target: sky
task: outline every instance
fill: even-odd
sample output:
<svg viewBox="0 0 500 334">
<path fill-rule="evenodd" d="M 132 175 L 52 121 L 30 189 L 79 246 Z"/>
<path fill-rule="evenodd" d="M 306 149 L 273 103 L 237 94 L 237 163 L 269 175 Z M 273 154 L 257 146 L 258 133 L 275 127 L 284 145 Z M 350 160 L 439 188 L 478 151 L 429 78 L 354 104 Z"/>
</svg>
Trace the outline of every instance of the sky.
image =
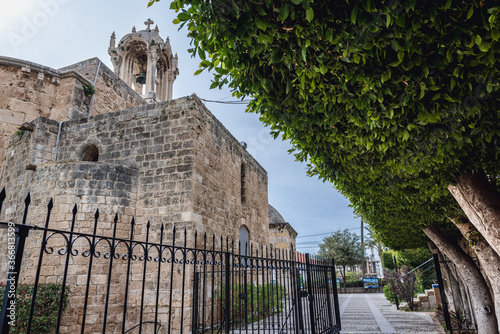
<svg viewBox="0 0 500 334">
<path fill-rule="evenodd" d="M 187 29 L 181 29 L 173 23 L 175 11 L 169 9 L 170 0 L 162 0 L 147 8 L 148 0 L 18 0 L 1 0 L 0 13 L 0 55 L 21 59 L 58 69 L 96 56 L 112 69 L 107 51 L 112 32 L 116 32 L 117 42 L 135 26 L 137 30 L 146 29 L 144 22 L 150 17 L 154 22 L 153 27 L 158 25 L 161 38 L 169 37 L 173 52 L 178 54 L 180 74 L 174 84 L 174 99 L 194 94 L 203 99 L 219 101 L 235 101 L 229 88 L 209 90 L 212 73 L 204 73 L 194 77 L 194 72 L 198 69 L 199 59 L 193 58 L 187 51 L 190 47 L 190 40 L 187 36 Z M 263 126 L 257 115 L 245 112 L 245 105 L 206 103 L 210 110 L 238 140 L 248 143 L 247 149 L 268 172 L 268 187 L 269 201 L 293 227 L 298 232 L 297 251 L 315 253 L 319 249 L 318 243 L 331 232 L 346 228 L 360 234 L 360 218 L 354 216 L 348 201 L 329 184 L 306 175 L 307 165 L 296 161 L 294 156 L 289 154 L 290 144 L 279 139 L 275 140 L 269 135 L 270 129 Z"/>
</svg>

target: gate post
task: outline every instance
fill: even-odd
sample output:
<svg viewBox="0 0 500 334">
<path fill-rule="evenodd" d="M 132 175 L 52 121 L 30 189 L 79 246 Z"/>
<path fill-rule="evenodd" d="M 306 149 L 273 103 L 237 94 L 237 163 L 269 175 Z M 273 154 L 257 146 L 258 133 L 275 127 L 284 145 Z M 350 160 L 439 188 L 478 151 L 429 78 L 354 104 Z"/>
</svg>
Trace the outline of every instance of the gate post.
<svg viewBox="0 0 500 334">
<path fill-rule="evenodd" d="M 328 320 L 330 323 L 330 327 L 332 327 L 334 326 L 333 319 L 332 307 L 330 290 L 329 287 L 328 273 L 328 269 L 329 268 L 325 267 L 324 274 L 326 286 L 326 297 L 328 316 Z M 332 278 L 332 286 L 333 284 L 333 276 Z"/>
<path fill-rule="evenodd" d="M 341 330 L 341 326 L 340 311 L 338 296 L 337 286 L 336 279 L 335 262 L 333 258 L 332 259 L 332 265 L 331 263 L 332 269 L 332 278 L 334 298 L 334 302 L 335 318 L 336 322 L 339 326 L 339 331 Z"/>
<path fill-rule="evenodd" d="M 437 254 L 433 254 L 433 257 L 435 266 L 436 274 L 439 286 L 440 293 L 443 311 L 445 319 L 446 327 L 450 334 L 454 333 L 453 332 L 452 329 L 450 316 L 448 310 L 448 304 L 446 298 L 440 266 L 440 262 Z"/>
<path fill-rule="evenodd" d="M 199 279 L 195 269 L 194 275 L 193 300 L 192 323 L 192 333 L 196 334 L 198 331 L 197 332 L 198 322 L 198 299 Z"/>
<path fill-rule="evenodd" d="M 25 199 L 25 208 L 23 216 L 22 224 L 15 227 L 17 229 L 15 237 L 15 258 L 13 267 L 10 260 L 9 263 L 9 270 L 0 317 L 0 323 L 1 333 L 8 334 L 10 329 L 10 322 L 14 321 L 15 317 L 9 322 L 8 318 L 11 313 L 15 314 L 15 301 L 17 290 L 18 280 L 21 268 L 21 265 L 24 251 L 25 241 L 29 233 L 30 226 L 25 225 L 26 223 L 28 209 L 31 201 L 29 192 Z M 14 224 L 9 223 L 8 230 L 12 229 Z"/>
<path fill-rule="evenodd" d="M 230 253 L 226 251 L 225 258 L 225 307 L 224 311 L 225 327 L 225 334 L 229 334 L 230 330 L 230 307 L 231 303 L 230 296 L 230 288 L 231 290 L 230 283 Z"/>
<path fill-rule="evenodd" d="M 314 297 L 312 289 L 312 278 L 310 264 L 310 257 L 309 253 L 305 253 L 306 259 L 306 265 L 307 283 L 309 298 L 310 320 L 311 318 L 311 333 L 314 334 L 316 333 L 315 323 L 314 304 Z"/>
<path fill-rule="evenodd" d="M 297 332 L 299 333 L 305 333 L 304 323 L 302 311 L 302 302 L 301 300 L 302 296 L 301 292 L 300 275 L 300 268 L 298 267 L 298 263 L 295 263 L 296 268 L 297 268 L 295 276 L 296 280 L 295 292 L 296 294 L 296 319 L 297 327 L 300 331 Z"/>
<path fill-rule="evenodd" d="M 395 303 L 396 303 L 396 307 L 399 311 L 399 301 L 398 297 L 396 293 L 394 293 Z M 396 257 L 394 255 L 393 257 L 395 272 L 399 271 L 398 270 Z"/>
</svg>

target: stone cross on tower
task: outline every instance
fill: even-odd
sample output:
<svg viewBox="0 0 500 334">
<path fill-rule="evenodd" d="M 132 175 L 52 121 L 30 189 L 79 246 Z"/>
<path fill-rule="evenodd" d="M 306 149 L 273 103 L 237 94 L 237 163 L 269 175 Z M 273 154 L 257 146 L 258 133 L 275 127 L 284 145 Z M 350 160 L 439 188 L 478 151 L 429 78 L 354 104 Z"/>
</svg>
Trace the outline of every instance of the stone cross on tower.
<svg viewBox="0 0 500 334">
<path fill-rule="evenodd" d="M 115 72 L 125 83 L 139 94 L 149 103 L 172 100 L 173 84 L 178 74 L 178 56 L 173 54 L 168 37 L 165 41 L 159 36 L 159 31 L 158 27 L 154 27 L 154 22 L 149 18 L 144 22 L 146 29 L 138 31 L 134 27 L 131 33 L 125 35 L 116 46 L 116 34 L 111 36 L 108 52 L 111 58 Z"/>
<path fill-rule="evenodd" d="M 154 25 L 154 21 L 152 21 L 149 17 L 148 20 L 143 23 L 146 25 L 147 25 L 147 29 L 148 31 L 151 30 L 150 27 L 153 23 Z"/>
</svg>

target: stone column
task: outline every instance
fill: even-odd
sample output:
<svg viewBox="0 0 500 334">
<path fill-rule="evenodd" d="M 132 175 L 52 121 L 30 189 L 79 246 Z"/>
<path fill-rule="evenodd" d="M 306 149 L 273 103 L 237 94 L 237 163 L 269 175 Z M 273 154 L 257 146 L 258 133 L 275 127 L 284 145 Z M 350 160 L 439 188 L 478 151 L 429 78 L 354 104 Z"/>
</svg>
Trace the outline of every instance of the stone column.
<svg viewBox="0 0 500 334">
<path fill-rule="evenodd" d="M 147 66 L 146 81 L 146 85 L 145 94 L 146 92 L 145 100 L 149 103 L 156 103 L 156 83 L 155 85 L 156 78 L 157 66 L 158 54 L 157 50 L 153 49 L 149 49 L 147 53 Z"/>
</svg>

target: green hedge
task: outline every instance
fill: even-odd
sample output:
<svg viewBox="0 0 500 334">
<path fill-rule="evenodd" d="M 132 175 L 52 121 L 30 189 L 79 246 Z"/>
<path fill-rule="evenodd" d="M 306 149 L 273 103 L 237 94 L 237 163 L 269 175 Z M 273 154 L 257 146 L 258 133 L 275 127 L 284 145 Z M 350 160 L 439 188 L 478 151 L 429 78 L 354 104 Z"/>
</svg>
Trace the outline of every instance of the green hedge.
<svg viewBox="0 0 500 334">
<path fill-rule="evenodd" d="M 62 288 L 61 284 L 39 284 L 38 286 L 33 318 L 31 329 L 31 333 L 43 334 L 47 334 L 52 332 L 57 321 L 57 317 L 59 305 L 59 301 Z M 31 303 L 31 298 L 34 284 L 18 284 L 15 308 L 15 326 L 10 327 L 10 334 L 24 334 L 27 329 L 27 323 L 29 318 Z M 5 284 L 0 282 L 0 305 L 3 301 L 5 290 Z M 63 302 L 63 312 L 67 305 L 67 301 L 70 288 L 66 287 Z"/>
<path fill-rule="evenodd" d="M 352 287 L 363 287 L 363 280 L 361 279 L 357 279 L 353 280 L 346 280 L 346 286 L 347 288 Z M 343 285 L 342 286 L 343 288 Z"/>
<path fill-rule="evenodd" d="M 283 301 L 287 294 L 284 286 L 277 284 L 254 285 L 252 284 L 231 284 L 231 300 L 232 304 L 230 310 L 230 314 L 231 322 L 236 324 L 251 323 L 266 318 L 282 311 L 283 309 Z M 225 289 L 221 288 L 220 294 L 223 304 L 225 304 Z M 247 298 L 242 300 L 243 293 Z"/>
<path fill-rule="evenodd" d="M 382 253 L 382 261 L 383 267 L 390 270 L 394 270 L 395 269 L 394 267 L 393 252 L 389 251 Z"/>
</svg>

